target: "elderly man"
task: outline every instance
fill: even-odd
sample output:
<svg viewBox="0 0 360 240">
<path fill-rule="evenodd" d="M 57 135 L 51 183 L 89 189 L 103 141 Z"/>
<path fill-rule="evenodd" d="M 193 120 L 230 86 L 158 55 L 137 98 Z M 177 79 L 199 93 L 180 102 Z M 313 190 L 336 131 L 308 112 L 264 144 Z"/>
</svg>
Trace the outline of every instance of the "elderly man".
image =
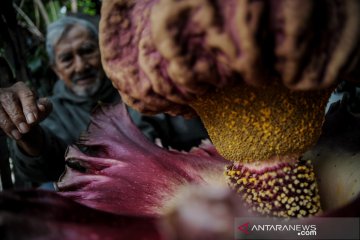
<svg viewBox="0 0 360 240">
<path fill-rule="evenodd" d="M 0 114 L 0 126 L 13 140 L 10 145 L 16 172 L 22 179 L 39 182 L 56 180 L 64 169 L 64 155 L 66 147 L 77 139 L 89 122 L 91 110 L 95 107 L 98 102 L 112 103 L 119 100 L 119 96 L 105 76 L 101 64 L 100 54 L 98 46 L 98 36 L 96 28 L 90 23 L 84 20 L 70 17 L 65 17 L 49 26 L 46 41 L 46 46 L 51 66 L 60 80 L 56 84 L 54 88 L 54 95 L 47 99 L 37 99 L 34 93 L 24 84 L 20 82 L 9 88 L 0 90 L 0 99 L 1 103 Z"/>
<path fill-rule="evenodd" d="M 8 88 L 0 89 L 0 126 L 8 136 L 14 140 L 10 145 L 15 171 L 20 179 L 32 182 L 39 182 L 56 181 L 64 169 L 64 156 L 66 147 L 76 141 L 89 122 L 91 110 L 100 102 L 113 103 L 120 100 L 119 95 L 106 77 L 102 68 L 98 43 L 98 36 L 96 28 L 87 21 L 71 17 L 64 17 L 48 27 L 46 46 L 51 66 L 60 80 L 55 84 L 54 95 L 49 98 L 36 99 L 35 95 L 25 84 L 20 82 Z M 165 144 L 181 149 L 185 149 L 197 144 L 199 139 L 207 137 L 206 131 L 202 127 L 198 120 L 186 121 L 181 118 L 173 118 L 163 115 L 159 115 L 155 117 L 145 117 L 129 108 L 130 115 L 135 123 L 147 137 L 153 140 L 157 137 L 161 138 Z M 166 142 L 173 139 L 172 143 Z"/>
</svg>

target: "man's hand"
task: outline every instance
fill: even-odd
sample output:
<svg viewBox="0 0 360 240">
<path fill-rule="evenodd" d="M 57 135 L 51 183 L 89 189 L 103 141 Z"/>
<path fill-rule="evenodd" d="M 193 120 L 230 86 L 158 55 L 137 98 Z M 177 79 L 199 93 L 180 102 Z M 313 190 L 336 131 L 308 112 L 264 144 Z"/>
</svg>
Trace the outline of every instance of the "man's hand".
<svg viewBox="0 0 360 240">
<path fill-rule="evenodd" d="M 25 138 L 23 139 L 24 135 L 29 134 L 34 127 L 38 125 L 38 123 L 48 116 L 52 109 L 51 103 L 47 98 L 37 99 L 36 94 L 32 91 L 22 82 L 17 82 L 17 83 L 8 88 L 0 88 L 0 128 L 10 137 L 19 142 L 23 142 Z M 26 137 L 26 141 L 31 141 L 31 137 Z"/>
</svg>

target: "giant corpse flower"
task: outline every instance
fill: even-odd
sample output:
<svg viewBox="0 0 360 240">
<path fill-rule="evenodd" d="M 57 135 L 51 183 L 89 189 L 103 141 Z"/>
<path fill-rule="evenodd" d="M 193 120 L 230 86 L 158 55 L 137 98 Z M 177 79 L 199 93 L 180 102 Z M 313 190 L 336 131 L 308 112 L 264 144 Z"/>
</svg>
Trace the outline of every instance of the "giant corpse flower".
<svg viewBox="0 0 360 240">
<path fill-rule="evenodd" d="M 287 217 L 301 217 L 315 215 L 320 211 L 320 199 L 311 160 L 302 159 L 303 154 L 316 143 L 320 135 L 325 113 L 325 106 L 338 78 L 356 74 L 357 55 L 360 32 L 358 27 L 360 4 L 356 1 L 333 2 L 329 1 L 253 1 L 167 0 L 127 1 L 104 1 L 100 26 L 100 44 L 104 69 L 126 103 L 145 113 L 167 112 L 173 114 L 193 115 L 198 114 L 202 120 L 217 151 L 230 162 L 225 171 L 230 186 L 240 194 L 253 211 L 268 215 Z"/>
<path fill-rule="evenodd" d="M 173 114 L 200 115 L 208 131 L 216 150 L 210 145 L 199 146 L 188 153 L 165 150 L 148 142 L 126 117 L 125 108 L 120 106 L 100 109 L 95 115 L 88 132 L 82 139 L 78 147 L 71 147 L 66 155 L 67 168 L 57 185 L 61 194 L 93 209 L 118 216 L 136 215 L 138 219 L 155 217 L 162 218 L 166 213 L 181 218 L 181 209 L 171 207 L 181 193 L 180 186 L 192 183 L 203 185 L 227 184 L 242 200 L 236 201 L 241 209 L 249 210 L 251 214 L 281 217 L 304 217 L 310 221 L 316 216 L 359 216 L 359 146 L 349 149 L 350 143 L 338 135 L 343 131 L 359 144 L 358 118 L 341 111 L 335 119 L 343 119 L 342 125 L 358 126 L 352 132 L 345 128 L 338 131 L 337 120 L 328 125 L 325 121 L 323 137 L 320 137 L 325 115 L 324 109 L 334 85 L 342 77 L 356 76 L 359 56 L 359 15 L 360 3 L 356 1 L 325 1 L 305 0 L 260 1 L 160 0 L 135 1 L 125 0 L 103 1 L 100 29 L 100 43 L 104 68 L 126 103 L 145 113 L 167 112 Z M 176 233 L 183 233 L 193 225 L 187 222 L 187 228 L 177 231 L 177 224 L 185 221 L 170 220 Z M 249 213 L 233 209 L 232 216 L 243 216 Z M 56 221 L 56 213 L 51 220 Z"/>
</svg>

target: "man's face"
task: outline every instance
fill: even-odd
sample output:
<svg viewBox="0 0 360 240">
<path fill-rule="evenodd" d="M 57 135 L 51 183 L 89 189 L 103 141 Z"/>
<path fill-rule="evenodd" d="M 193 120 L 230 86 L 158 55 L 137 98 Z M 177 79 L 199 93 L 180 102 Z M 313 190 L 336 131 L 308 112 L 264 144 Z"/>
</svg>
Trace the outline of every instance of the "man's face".
<svg viewBox="0 0 360 240">
<path fill-rule="evenodd" d="M 54 47 L 55 57 L 55 63 L 53 68 L 59 78 L 65 81 L 66 86 L 79 96 L 90 96 L 98 90 L 104 77 L 104 73 L 102 68 L 98 43 L 92 38 L 87 29 L 79 25 L 75 25 L 62 37 Z"/>
</svg>

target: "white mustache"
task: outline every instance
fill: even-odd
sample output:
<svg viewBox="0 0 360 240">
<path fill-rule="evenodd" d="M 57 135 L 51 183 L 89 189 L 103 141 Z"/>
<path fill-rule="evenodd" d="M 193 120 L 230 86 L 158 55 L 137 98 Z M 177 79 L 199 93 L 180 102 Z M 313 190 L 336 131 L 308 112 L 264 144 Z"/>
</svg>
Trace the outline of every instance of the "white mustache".
<svg viewBox="0 0 360 240">
<path fill-rule="evenodd" d="M 97 71 L 94 70 L 94 71 L 89 72 L 85 74 L 77 75 L 74 76 L 72 80 L 72 82 L 76 84 L 79 81 L 83 79 L 89 78 L 93 78 L 97 77 Z"/>
</svg>

